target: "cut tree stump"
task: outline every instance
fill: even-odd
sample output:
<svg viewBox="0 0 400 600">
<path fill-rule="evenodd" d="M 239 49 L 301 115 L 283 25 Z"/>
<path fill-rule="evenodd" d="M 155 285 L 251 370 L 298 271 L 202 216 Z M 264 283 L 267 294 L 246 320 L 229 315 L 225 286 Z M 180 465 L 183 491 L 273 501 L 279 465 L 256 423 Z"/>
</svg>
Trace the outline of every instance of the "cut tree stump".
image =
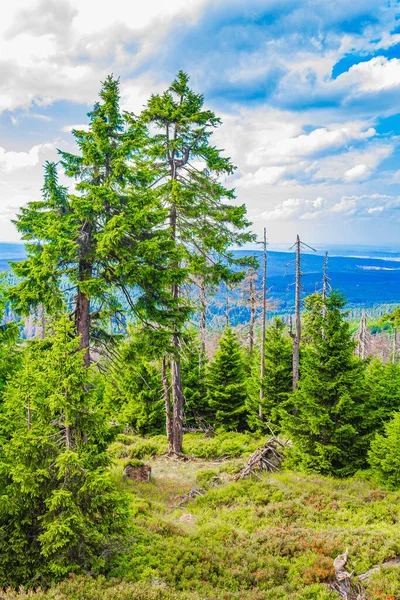
<svg viewBox="0 0 400 600">
<path fill-rule="evenodd" d="M 151 474 L 151 467 L 148 465 L 144 465 L 134 466 L 129 464 L 124 467 L 123 472 L 123 478 L 132 480 L 136 481 L 149 482 Z"/>
</svg>

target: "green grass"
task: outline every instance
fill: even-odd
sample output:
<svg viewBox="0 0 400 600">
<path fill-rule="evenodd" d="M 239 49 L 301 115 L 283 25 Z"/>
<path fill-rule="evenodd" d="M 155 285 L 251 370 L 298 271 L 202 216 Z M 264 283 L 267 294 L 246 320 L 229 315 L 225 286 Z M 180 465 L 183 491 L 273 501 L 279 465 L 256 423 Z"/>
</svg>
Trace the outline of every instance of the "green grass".
<svg viewBox="0 0 400 600">
<path fill-rule="evenodd" d="M 149 484 L 122 480 L 123 458 L 117 460 L 112 474 L 119 487 L 129 492 L 133 509 L 132 538 L 127 552 L 118 559 L 108 580 L 76 577 L 46 592 L 0 592 L 5 600 L 31 598 L 37 600 L 112 600 L 140 599 L 145 600 L 207 600 L 333 600 L 339 597 L 326 586 L 333 574 L 332 560 L 348 546 L 350 554 L 350 569 L 358 575 L 377 565 L 400 556 L 400 492 L 386 492 L 366 481 L 356 479 L 344 480 L 291 473 L 264 475 L 259 479 L 232 482 L 233 475 L 246 461 L 245 455 L 253 449 L 254 438 L 231 436 L 231 446 L 240 447 L 229 460 L 199 459 L 180 463 L 160 456 L 146 461 L 152 468 L 152 479 Z M 369 600 L 400 600 L 400 565 L 391 565 L 374 574 L 365 585 Z M 206 489 L 205 495 L 179 507 L 179 499 L 193 487 Z M 203 440 L 195 436 L 187 436 L 185 445 L 192 448 L 192 454 L 202 452 Z M 119 441 L 128 448 L 151 442 L 131 438 Z M 229 438 L 223 436 L 216 444 L 215 457 Z M 162 439 L 158 435 L 153 444 L 162 447 Z"/>
</svg>

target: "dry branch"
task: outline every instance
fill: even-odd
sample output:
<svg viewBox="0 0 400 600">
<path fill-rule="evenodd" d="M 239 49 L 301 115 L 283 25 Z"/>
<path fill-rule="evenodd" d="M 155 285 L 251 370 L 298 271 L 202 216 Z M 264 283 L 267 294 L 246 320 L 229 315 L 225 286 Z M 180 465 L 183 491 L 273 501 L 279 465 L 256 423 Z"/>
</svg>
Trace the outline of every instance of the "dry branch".
<svg viewBox="0 0 400 600">
<path fill-rule="evenodd" d="M 263 446 L 255 451 L 250 457 L 246 466 L 234 477 L 234 481 L 248 477 L 251 475 L 257 476 L 257 472 L 265 471 L 270 472 L 276 472 L 280 467 L 284 456 L 283 451 L 286 443 L 283 443 L 275 437 L 271 437 Z"/>
</svg>

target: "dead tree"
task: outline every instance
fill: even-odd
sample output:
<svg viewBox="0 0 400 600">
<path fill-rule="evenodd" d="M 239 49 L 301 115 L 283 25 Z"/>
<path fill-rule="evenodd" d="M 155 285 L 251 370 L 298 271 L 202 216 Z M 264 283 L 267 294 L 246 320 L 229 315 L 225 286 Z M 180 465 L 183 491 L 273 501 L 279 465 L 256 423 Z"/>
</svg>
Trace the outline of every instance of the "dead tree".
<svg viewBox="0 0 400 600">
<path fill-rule="evenodd" d="M 328 259 L 328 251 L 326 251 L 324 260 L 323 273 L 323 289 L 322 294 L 324 302 L 325 302 L 327 298 L 328 288 L 330 287 L 328 273 L 327 275 Z"/>
<path fill-rule="evenodd" d="M 250 309 L 249 332 L 249 353 L 252 354 L 254 347 L 254 343 L 255 323 L 256 319 L 257 299 L 257 291 L 256 287 L 257 275 L 254 269 L 250 268 L 247 273 L 247 276 L 244 283 L 244 303 L 249 305 Z"/>
<path fill-rule="evenodd" d="M 358 343 L 356 349 L 356 353 L 360 358 L 365 359 L 367 358 L 370 339 L 370 334 L 367 325 L 367 318 L 365 312 L 363 312 L 357 332 L 355 337 Z"/>
<path fill-rule="evenodd" d="M 267 298 L 267 233 L 266 228 L 264 228 L 263 245 L 263 281 L 262 304 L 262 330 L 261 353 L 260 375 L 259 410 L 259 417 L 260 421 L 264 420 L 263 408 L 264 392 L 263 382 L 265 375 L 265 355 L 266 333 L 266 320 Z"/>
<path fill-rule="evenodd" d="M 229 320 L 229 287 L 227 283 L 225 285 L 225 327 L 228 328 L 229 328 L 230 323 Z"/>
<path fill-rule="evenodd" d="M 301 241 L 299 235 L 298 235 L 295 243 L 291 249 L 295 248 L 296 256 L 295 263 L 296 267 L 295 284 L 295 322 L 294 333 L 293 330 L 293 324 L 291 319 L 289 332 L 293 340 L 292 381 L 292 387 L 293 391 L 297 389 L 299 378 L 299 360 L 301 336 L 301 280 L 302 276 L 301 267 L 301 250 L 306 247 L 314 251 L 316 250 Z"/>
<path fill-rule="evenodd" d="M 203 275 L 200 280 L 199 289 L 200 296 L 199 297 L 200 308 L 199 329 L 199 335 L 202 353 L 205 354 L 206 348 L 206 285 L 205 276 Z"/>
</svg>

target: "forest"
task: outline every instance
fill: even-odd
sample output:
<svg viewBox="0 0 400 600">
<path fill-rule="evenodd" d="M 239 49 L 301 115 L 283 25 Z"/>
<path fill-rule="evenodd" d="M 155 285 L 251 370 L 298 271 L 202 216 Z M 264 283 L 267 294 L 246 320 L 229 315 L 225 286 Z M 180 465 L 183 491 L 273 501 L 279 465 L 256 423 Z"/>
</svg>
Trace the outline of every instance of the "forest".
<svg viewBox="0 0 400 600">
<path fill-rule="evenodd" d="M 85 129 L 73 131 L 77 154 L 59 150 L 59 163 L 45 163 L 42 196 L 21 209 L 14 223 L 26 247 L 26 258 L 11 264 L 13 276 L 3 273 L 0 290 L 0 580 L 1 598 L 72 599 L 250 599 L 333 600 L 340 597 L 392 600 L 400 597 L 400 436 L 400 366 L 397 331 L 400 326 L 400 308 L 395 305 L 371 325 L 364 314 L 358 324 L 349 317 L 344 296 L 330 283 L 328 255 L 325 261 L 321 289 L 303 297 L 301 259 L 305 244 L 297 237 L 292 313 L 279 316 L 268 293 L 268 239 L 256 240 L 244 205 L 238 205 L 227 180 L 237 167 L 213 143 L 212 135 L 222 121 L 204 105 L 204 97 L 191 89 L 188 76 L 180 71 L 165 93 L 152 95 L 139 115 L 120 110 L 119 80 L 111 75 L 103 83 Z M 279 462 L 243 473 L 250 458 L 269 441 L 278 450 Z M 247 321 L 239 326 L 230 320 L 231 306 L 239 301 L 245 308 Z M 211 322 L 209 306 L 219 300 L 219 320 Z M 245 247 L 261 242 L 261 261 Z M 342 555 L 349 560 L 349 573 L 333 561 Z M 22 335 L 27 320 L 34 324 L 29 337 Z M 255 275 L 261 269 L 262 287 Z"/>
</svg>

